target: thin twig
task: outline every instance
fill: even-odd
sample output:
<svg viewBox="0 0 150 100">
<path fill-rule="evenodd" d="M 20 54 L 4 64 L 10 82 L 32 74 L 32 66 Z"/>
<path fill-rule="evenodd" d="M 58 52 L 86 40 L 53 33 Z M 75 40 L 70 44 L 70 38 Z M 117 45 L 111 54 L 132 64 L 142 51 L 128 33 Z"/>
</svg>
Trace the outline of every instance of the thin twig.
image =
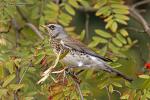
<svg viewBox="0 0 150 100">
<path fill-rule="evenodd" d="M 105 87 L 107 92 L 108 98 L 108 100 L 111 100 L 111 97 L 109 92 L 108 87 Z"/>
<path fill-rule="evenodd" d="M 26 25 L 32 29 L 43 41 L 44 38 L 41 33 L 36 27 L 34 27 L 36 26 L 31 23 L 26 23 Z"/>
<path fill-rule="evenodd" d="M 41 33 L 35 25 L 33 25 L 25 15 L 26 14 L 22 13 L 21 8 L 20 10 L 19 6 L 16 6 L 16 9 L 21 17 L 26 23 L 26 25 L 32 29 L 37 35 L 38 36 L 43 40 L 44 38 Z"/>
<path fill-rule="evenodd" d="M 146 33 L 150 36 L 150 29 L 149 25 L 142 15 L 133 7 L 129 7 L 130 13 L 130 15 L 138 21 L 143 27 Z"/>
<path fill-rule="evenodd" d="M 87 12 L 86 14 L 85 27 L 86 39 L 87 40 L 89 40 L 89 14 Z"/>
<path fill-rule="evenodd" d="M 74 82 L 76 87 L 77 87 L 77 90 L 79 94 L 81 100 L 84 100 L 83 94 L 82 94 L 79 83 L 77 82 L 73 79 Z"/>
</svg>

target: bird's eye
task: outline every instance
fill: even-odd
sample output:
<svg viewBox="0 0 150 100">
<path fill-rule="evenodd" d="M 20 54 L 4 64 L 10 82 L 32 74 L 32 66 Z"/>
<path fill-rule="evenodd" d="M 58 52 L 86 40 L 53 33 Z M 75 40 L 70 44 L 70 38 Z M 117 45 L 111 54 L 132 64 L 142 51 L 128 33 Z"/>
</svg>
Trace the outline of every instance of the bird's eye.
<svg viewBox="0 0 150 100">
<path fill-rule="evenodd" d="M 55 28 L 55 27 L 56 26 L 52 25 L 48 27 L 52 30 L 56 29 Z"/>
</svg>

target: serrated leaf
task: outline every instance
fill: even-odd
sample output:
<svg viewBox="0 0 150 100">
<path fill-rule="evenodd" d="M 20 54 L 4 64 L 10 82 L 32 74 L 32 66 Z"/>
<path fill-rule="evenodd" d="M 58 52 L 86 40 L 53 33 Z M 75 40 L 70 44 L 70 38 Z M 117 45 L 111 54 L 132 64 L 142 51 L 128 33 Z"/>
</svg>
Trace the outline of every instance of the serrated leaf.
<svg viewBox="0 0 150 100">
<path fill-rule="evenodd" d="M 100 42 L 101 41 L 94 41 L 90 42 L 91 43 L 87 46 L 91 48 L 92 48 L 97 46 Z"/>
<path fill-rule="evenodd" d="M 116 19 L 129 20 L 129 17 L 125 15 L 120 14 L 116 14 L 113 16 L 117 18 Z"/>
<path fill-rule="evenodd" d="M 0 98 L 3 96 L 7 95 L 8 89 L 0 89 Z"/>
<path fill-rule="evenodd" d="M 26 85 L 23 84 L 10 84 L 9 87 L 11 89 L 14 91 L 22 88 Z"/>
<path fill-rule="evenodd" d="M 114 3 L 112 4 L 111 5 L 112 8 L 124 9 L 128 10 L 129 8 L 125 5 L 119 4 L 115 3 L 117 4 Z"/>
<path fill-rule="evenodd" d="M 68 0 L 68 3 L 74 7 L 77 8 L 79 8 L 79 6 L 76 0 Z"/>
<path fill-rule="evenodd" d="M 103 89 L 104 88 L 108 85 L 109 81 L 110 80 L 106 79 L 102 81 L 98 86 L 99 89 Z"/>
<path fill-rule="evenodd" d="M 74 15 L 75 15 L 75 11 L 74 10 L 70 5 L 66 4 L 65 7 L 65 9 L 69 14 Z"/>
<path fill-rule="evenodd" d="M 114 20 L 121 24 L 127 25 L 127 22 L 124 20 L 118 18 Z"/>
<path fill-rule="evenodd" d="M 116 46 L 121 47 L 124 45 L 116 38 L 112 38 L 112 41 Z"/>
<path fill-rule="evenodd" d="M 124 44 L 127 44 L 127 41 L 126 40 L 121 34 L 117 33 L 116 36 L 116 38 Z"/>
<path fill-rule="evenodd" d="M 111 43 L 108 44 L 109 49 L 113 51 L 114 53 L 118 53 L 119 50 L 120 49 L 113 44 Z"/>
<path fill-rule="evenodd" d="M 96 34 L 101 36 L 105 38 L 111 38 L 112 36 L 110 33 L 103 31 L 99 29 L 95 29 L 95 32 Z"/>
<path fill-rule="evenodd" d="M 83 30 L 80 35 L 80 40 L 83 40 L 85 36 L 85 30 Z"/>
<path fill-rule="evenodd" d="M 49 9 L 50 7 L 50 10 L 58 11 L 59 10 L 59 6 L 56 4 L 52 2 L 50 2 L 47 6 Z"/>
<path fill-rule="evenodd" d="M 11 74 L 4 79 L 4 84 L 3 82 L 2 87 L 6 87 L 15 77 L 17 75 L 13 74 Z"/>
<path fill-rule="evenodd" d="M 7 63 L 6 61 L 5 69 L 6 67 L 11 75 L 14 71 L 14 65 L 13 61 L 9 61 Z"/>
<path fill-rule="evenodd" d="M 112 20 L 113 16 L 111 15 L 103 21 L 108 22 L 111 20 Z"/>
<path fill-rule="evenodd" d="M 113 22 L 110 28 L 111 28 L 112 32 L 116 32 L 118 27 L 118 24 L 115 22 Z"/>
<path fill-rule="evenodd" d="M 4 76 L 4 71 L 3 66 L 0 62 L 0 81 Z"/>
<path fill-rule="evenodd" d="M 122 85 L 120 83 L 114 82 L 112 84 L 117 87 L 122 87 Z"/>
<path fill-rule="evenodd" d="M 99 16 L 103 14 L 104 13 L 108 12 L 110 7 L 109 6 L 105 6 L 101 8 L 96 12 L 96 16 Z"/>
<path fill-rule="evenodd" d="M 117 14 L 129 14 L 129 11 L 124 9 L 113 9 L 113 12 Z"/>
<path fill-rule="evenodd" d="M 115 20 L 109 20 L 105 27 L 105 29 L 107 29 L 111 27 L 114 21 Z"/>
<path fill-rule="evenodd" d="M 94 36 L 91 38 L 96 41 L 99 41 L 101 43 L 106 43 L 109 42 L 105 39 L 100 37 Z"/>
<path fill-rule="evenodd" d="M 128 94 L 126 94 L 120 97 L 122 98 L 119 99 L 124 99 L 128 100 L 129 96 L 131 95 Z"/>
<path fill-rule="evenodd" d="M 124 37 L 127 37 L 128 36 L 128 32 L 124 29 L 121 29 L 120 32 Z"/>
<path fill-rule="evenodd" d="M 140 75 L 137 77 L 145 79 L 149 79 L 150 77 L 149 75 Z"/>
<path fill-rule="evenodd" d="M 92 8 L 97 9 L 103 6 L 107 3 L 107 0 L 101 0 L 101 2 L 97 2 L 94 6 L 94 7 Z"/>
</svg>

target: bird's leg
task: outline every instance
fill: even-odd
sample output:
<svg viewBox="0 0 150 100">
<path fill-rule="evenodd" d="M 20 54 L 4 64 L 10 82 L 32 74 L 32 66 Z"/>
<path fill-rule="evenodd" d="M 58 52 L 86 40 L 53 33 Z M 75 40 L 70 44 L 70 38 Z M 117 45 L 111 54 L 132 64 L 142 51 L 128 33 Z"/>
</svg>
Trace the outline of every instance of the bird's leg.
<svg viewBox="0 0 150 100">
<path fill-rule="evenodd" d="M 50 73 L 52 69 L 54 69 L 56 66 L 58 64 L 61 52 L 60 50 L 59 53 L 58 52 L 57 57 L 53 66 L 50 67 L 41 75 L 44 76 Z"/>
<path fill-rule="evenodd" d="M 48 77 L 51 72 L 52 69 L 54 69 L 59 61 L 60 56 L 61 52 L 60 50 L 59 53 L 58 52 L 57 57 L 53 66 L 49 67 L 41 76 L 44 76 L 36 83 L 38 84 L 44 82 Z"/>
</svg>

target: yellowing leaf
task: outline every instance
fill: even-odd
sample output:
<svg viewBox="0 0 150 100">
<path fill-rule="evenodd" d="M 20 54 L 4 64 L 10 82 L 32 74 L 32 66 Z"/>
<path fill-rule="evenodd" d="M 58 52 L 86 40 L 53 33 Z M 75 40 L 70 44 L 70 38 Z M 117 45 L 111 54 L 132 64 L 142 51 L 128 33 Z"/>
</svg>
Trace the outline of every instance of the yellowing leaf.
<svg viewBox="0 0 150 100">
<path fill-rule="evenodd" d="M 122 85 L 120 83 L 114 82 L 112 84 L 117 87 L 122 87 Z"/>
<path fill-rule="evenodd" d="M 113 86 L 111 85 L 109 85 L 109 92 L 112 93 L 113 93 Z"/>
<path fill-rule="evenodd" d="M 113 20 L 109 20 L 105 27 L 107 29 L 111 27 L 114 21 Z"/>
<path fill-rule="evenodd" d="M 123 9 L 128 9 L 126 10 L 130 9 L 125 5 L 119 4 L 115 3 L 117 4 L 114 3 L 110 5 L 112 6 L 110 7 L 114 8 Z"/>
<path fill-rule="evenodd" d="M 113 22 L 110 28 L 111 28 L 112 32 L 116 32 L 118 27 L 118 24 L 115 22 Z"/>
<path fill-rule="evenodd" d="M 124 29 L 121 29 L 120 32 L 124 37 L 127 37 L 128 36 L 128 32 Z"/>
<path fill-rule="evenodd" d="M 150 77 L 149 75 L 139 75 L 138 77 L 140 78 L 149 79 Z"/>
<path fill-rule="evenodd" d="M 113 11 L 117 14 L 129 14 L 129 11 L 124 9 L 113 9 Z"/>
<path fill-rule="evenodd" d="M 119 23 L 122 24 L 127 25 L 127 22 L 125 20 L 117 18 L 118 19 L 114 19 Z"/>
</svg>

